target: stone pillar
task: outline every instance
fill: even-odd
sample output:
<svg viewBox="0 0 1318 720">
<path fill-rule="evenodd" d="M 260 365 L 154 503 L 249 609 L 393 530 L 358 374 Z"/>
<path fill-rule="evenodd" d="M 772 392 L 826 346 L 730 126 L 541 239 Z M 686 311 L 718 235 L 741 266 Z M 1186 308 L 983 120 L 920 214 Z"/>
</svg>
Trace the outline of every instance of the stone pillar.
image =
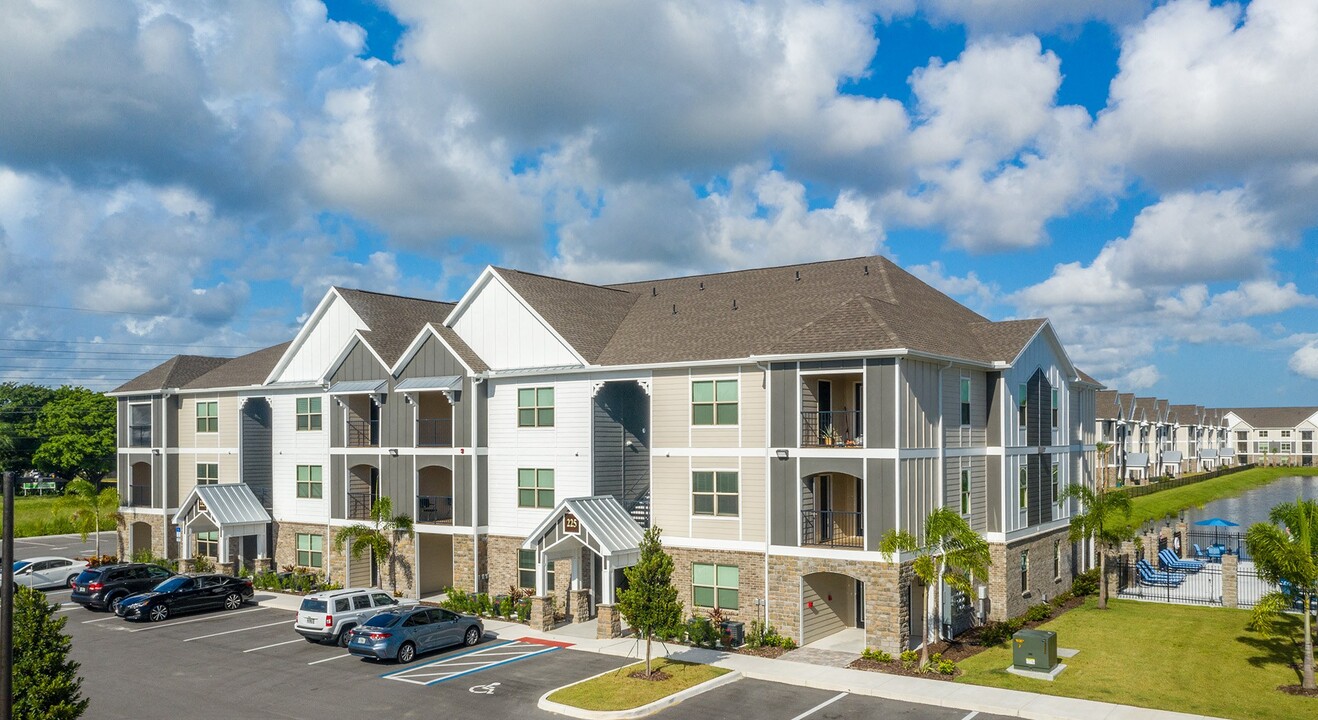
<svg viewBox="0 0 1318 720">
<path fill-rule="evenodd" d="M 1221 561 L 1222 579 L 1222 596 L 1223 606 L 1229 608 L 1238 607 L 1238 557 L 1233 554 L 1223 554 Z"/>
<path fill-rule="evenodd" d="M 1157 556 L 1158 550 L 1158 536 L 1152 533 L 1148 533 L 1143 536 L 1143 542 L 1144 558 L 1152 567 L 1157 568 L 1158 564 L 1158 560 Z"/>
<path fill-rule="evenodd" d="M 1175 532 L 1180 541 L 1180 557 L 1184 559 L 1192 556 L 1193 552 L 1189 541 L 1187 524 L 1183 522 L 1179 522 L 1175 527 Z"/>
<path fill-rule="evenodd" d="M 569 601 L 570 605 L 569 610 L 571 614 L 573 623 L 578 623 L 587 621 L 590 616 L 590 591 L 582 589 L 580 590 L 573 590 L 569 592 Z"/>
<path fill-rule="evenodd" d="M 607 604 L 600 604 L 596 606 L 597 616 L 597 639 L 610 639 L 622 637 L 620 614 L 615 605 Z"/>
<path fill-rule="evenodd" d="M 543 595 L 530 597 L 530 605 L 529 628 L 545 632 L 553 630 L 554 624 L 554 616 L 551 597 Z"/>
<path fill-rule="evenodd" d="M 1175 553 L 1173 531 L 1171 527 L 1163 527 L 1158 533 L 1160 544 L 1171 550 Z M 1157 549 L 1158 545 L 1155 544 L 1155 551 L 1154 555 L 1149 561 L 1155 568 L 1159 566 L 1157 555 Z"/>
<path fill-rule="evenodd" d="M 273 558 L 257 558 L 253 560 L 252 565 L 254 572 L 258 573 L 262 572 L 273 571 L 274 567 L 274 562 Z"/>
<path fill-rule="evenodd" d="M 179 560 L 179 573 L 190 573 L 195 571 L 195 561 L 191 558 L 184 558 Z"/>
</svg>

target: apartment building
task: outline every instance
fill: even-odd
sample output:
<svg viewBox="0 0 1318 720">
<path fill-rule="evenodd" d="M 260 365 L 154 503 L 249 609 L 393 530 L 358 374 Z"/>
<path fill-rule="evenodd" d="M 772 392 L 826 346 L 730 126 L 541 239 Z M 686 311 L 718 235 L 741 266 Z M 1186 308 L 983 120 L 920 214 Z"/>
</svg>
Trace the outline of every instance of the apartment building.
<svg viewBox="0 0 1318 720">
<path fill-rule="evenodd" d="M 1231 463 L 1234 459 L 1229 446 L 1228 426 L 1223 411 L 1192 405 L 1174 405 L 1160 398 L 1138 398 L 1133 394 L 1104 389 L 1096 393 L 1095 435 L 1108 449 L 1100 458 L 1102 476 L 1111 482 L 1118 478 L 1125 480 L 1210 471 Z"/>
<path fill-rule="evenodd" d="M 992 545 L 993 568 L 980 600 L 948 593 L 944 616 L 953 632 L 968 625 L 981 605 L 989 618 L 1004 619 L 1066 589 L 1089 555 L 1066 539 L 1071 503 L 1058 501 L 1066 484 L 1095 481 L 1095 382 L 1074 367 L 1047 320 L 988 321 L 880 257 L 868 257 L 600 287 L 491 266 L 454 305 L 333 288 L 290 343 L 237 359 L 178 358 L 119 388 L 125 544 L 182 556 L 202 551 L 222 559 L 318 567 L 351 584 L 379 582 L 372 562 L 345 558 L 330 543 L 335 528 L 361 520 L 381 496 L 417 520 L 416 538 L 399 548 L 398 583 L 410 595 L 427 595 L 447 586 L 498 593 L 514 586 L 556 598 L 578 617 L 612 603 L 636 554 L 642 526 L 659 525 L 675 562 L 680 597 L 692 612 L 718 608 L 733 619 L 766 619 L 802 644 L 847 628 L 863 628 L 865 644 L 895 651 L 918 644 L 924 633 L 919 588 L 910 574 L 911 557 L 888 558 L 878 552 L 879 537 L 892 528 L 918 533 L 930 509 L 956 507 Z M 210 463 L 220 484 L 251 485 L 225 498 L 210 487 Z M 139 477 L 155 490 L 147 507 L 131 500 Z M 145 422 L 152 447 L 132 445 Z"/>
<path fill-rule="evenodd" d="M 1285 464 L 1312 467 L 1314 459 L 1314 434 L 1318 427 L 1318 407 L 1268 407 L 1264 408 L 1237 408 L 1224 411 L 1237 462 L 1261 464 Z"/>
</svg>

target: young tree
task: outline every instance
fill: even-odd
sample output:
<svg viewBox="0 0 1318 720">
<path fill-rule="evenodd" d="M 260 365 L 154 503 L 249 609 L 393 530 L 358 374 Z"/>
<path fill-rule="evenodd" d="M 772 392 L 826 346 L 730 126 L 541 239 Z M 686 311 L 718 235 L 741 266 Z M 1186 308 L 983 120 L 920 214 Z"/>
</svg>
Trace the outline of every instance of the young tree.
<svg viewBox="0 0 1318 720">
<path fill-rule="evenodd" d="M 991 560 L 988 543 L 968 525 L 968 522 L 952 508 L 937 508 L 924 520 L 922 537 L 917 537 L 905 531 L 890 530 L 882 536 L 879 549 L 891 560 L 898 552 L 919 552 L 912 569 L 925 586 L 926 624 L 926 638 L 921 647 L 920 665 L 927 665 L 930 645 L 941 637 L 942 583 L 967 594 L 974 593 L 974 583 L 986 580 Z M 930 587 L 936 588 L 936 593 L 930 593 Z"/>
<path fill-rule="evenodd" d="M 60 498 L 56 512 L 67 511 L 84 543 L 90 533 L 96 533 L 96 557 L 101 557 L 100 533 L 103 521 L 117 521 L 120 517 L 118 510 L 120 501 L 117 488 L 109 487 L 98 490 L 96 486 L 86 480 L 80 478 L 70 481 L 65 489 L 65 495 Z"/>
<path fill-rule="evenodd" d="M 618 593 L 618 609 L 631 627 L 636 628 L 646 642 L 646 675 L 651 675 L 651 648 L 653 635 L 668 632 L 680 625 L 683 607 L 678 598 L 678 592 L 671 580 L 674 567 L 673 559 L 664 551 L 661 542 L 661 529 L 653 526 L 646 530 L 640 546 L 640 556 L 637 564 L 624 570 L 629 586 Z"/>
<path fill-rule="evenodd" d="M 1132 504 L 1129 495 L 1123 490 L 1096 491 L 1085 484 L 1074 484 L 1066 487 L 1061 494 L 1061 499 L 1076 499 L 1082 507 L 1071 519 L 1069 537 L 1072 542 L 1078 542 L 1092 536 L 1097 544 L 1099 553 L 1099 590 L 1098 609 L 1107 609 L 1106 558 L 1109 550 L 1119 546 L 1122 541 L 1131 537 L 1132 533 L 1127 524 L 1132 511 Z"/>
<path fill-rule="evenodd" d="M 81 695 L 81 679 L 78 674 L 79 664 L 69 659 L 71 640 L 63 631 L 67 618 L 55 615 L 59 606 L 47 602 L 43 593 L 23 586 L 16 586 L 14 598 L 13 629 L 13 718 L 25 720 L 74 720 L 82 715 L 90 701 Z"/>
<path fill-rule="evenodd" d="M 1307 690 L 1316 690 L 1311 615 L 1318 598 L 1318 501 L 1297 498 L 1296 502 L 1274 506 L 1269 515 L 1271 522 L 1252 524 L 1246 532 L 1245 542 L 1260 576 L 1271 583 L 1280 584 L 1285 580 L 1303 603 L 1303 640 L 1302 687 Z M 1280 591 L 1265 596 L 1254 608 L 1250 626 L 1268 635 L 1272 634 L 1283 612 L 1293 604 L 1293 598 Z"/>
<path fill-rule="evenodd" d="M 382 557 L 388 559 L 391 590 L 397 592 L 396 571 L 396 546 L 403 536 L 410 538 L 414 535 L 414 523 L 411 516 L 404 514 L 393 515 L 392 500 L 387 497 L 380 497 L 373 502 L 370 512 L 371 525 L 357 524 L 341 528 L 336 532 L 333 541 L 334 548 L 340 552 L 347 543 L 352 558 L 357 559 L 368 550 L 373 551 L 373 560 L 378 571 Z"/>
<path fill-rule="evenodd" d="M 56 391 L 52 400 L 42 408 L 37 418 L 36 431 L 44 440 L 33 455 L 33 461 L 39 468 L 71 478 L 80 477 L 96 484 L 114 468 L 116 450 L 115 421 L 115 403 L 113 399 L 85 388 L 64 386 Z"/>
</svg>

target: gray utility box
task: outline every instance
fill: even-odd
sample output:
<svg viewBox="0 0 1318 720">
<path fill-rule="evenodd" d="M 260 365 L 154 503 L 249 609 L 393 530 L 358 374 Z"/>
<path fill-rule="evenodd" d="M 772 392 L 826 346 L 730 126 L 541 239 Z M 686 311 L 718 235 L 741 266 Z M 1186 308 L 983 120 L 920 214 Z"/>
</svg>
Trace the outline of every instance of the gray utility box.
<svg viewBox="0 0 1318 720">
<path fill-rule="evenodd" d="M 1031 629 L 1025 629 L 1014 634 L 1012 638 L 1013 666 L 1020 669 L 1049 672 L 1058 664 L 1056 632 Z"/>
</svg>

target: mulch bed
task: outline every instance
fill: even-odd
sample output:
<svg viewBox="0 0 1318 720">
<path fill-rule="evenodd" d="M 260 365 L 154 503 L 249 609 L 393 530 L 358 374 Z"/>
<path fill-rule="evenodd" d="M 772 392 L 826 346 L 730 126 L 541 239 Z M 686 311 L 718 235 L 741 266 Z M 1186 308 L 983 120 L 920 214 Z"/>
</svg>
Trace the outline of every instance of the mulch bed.
<svg viewBox="0 0 1318 720">
<path fill-rule="evenodd" d="M 728 649 L 724 651 L 734 652 L 738 654 L 769 658 L 777 658 L 790 651 L 784 648 L 765 646 L 764 647 L 752 648 L 745 646 Z"/>
<path fill-rule="evenodd" d="M 906 666 L 900 660 L 884 663 L 862 658 L 852 662 L 849 666 L 850 668 L 890 674 L 924 678 L 936 680 L 952 681 L 960 671 L 952 675 L 922 672 L 919 668 Z"/>
<path fill-rule="evenodd" d="M 668 680 L 671 676 L 667 673 L 660 670 L 656 670 L 649 674 L 643 670 L 639 670 L 629 674 L 629 677 L 634 679 L 652 681 L 661 681 Z"/>
<path fill-rule="evenodd" d="M 1285 685 L 1278 688 L 1281 691 L 1291 695 L 1318 698 L 1318 690 L 1306 690 L 1300 685 Z"/>
</svg>

